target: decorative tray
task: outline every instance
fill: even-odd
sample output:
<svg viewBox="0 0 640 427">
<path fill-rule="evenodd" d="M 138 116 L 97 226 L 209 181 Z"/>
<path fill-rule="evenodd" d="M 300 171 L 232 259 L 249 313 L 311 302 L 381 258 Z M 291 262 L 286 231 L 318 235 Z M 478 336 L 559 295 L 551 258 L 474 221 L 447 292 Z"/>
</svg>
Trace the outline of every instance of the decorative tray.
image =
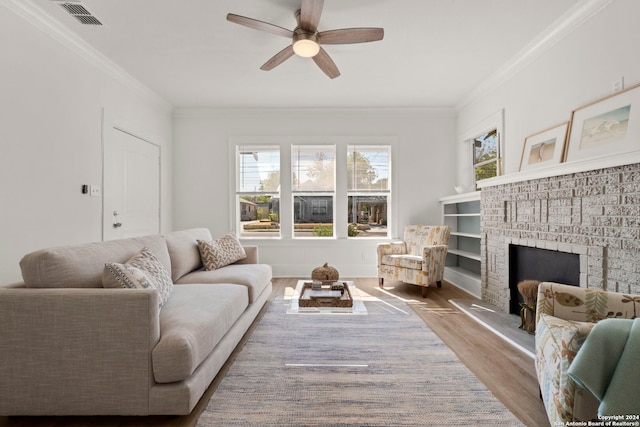
<svg viewBox="0 0 640 427">
<path fill-rule="evenodd" d="M 353 299 L 348 286 L 345 282 L 335 282 L 328 284 L 327 283 L 321 284 L 309 282 L 304 282 L 298 302 L 299 307 L 353 307 Z"/>
</svg>

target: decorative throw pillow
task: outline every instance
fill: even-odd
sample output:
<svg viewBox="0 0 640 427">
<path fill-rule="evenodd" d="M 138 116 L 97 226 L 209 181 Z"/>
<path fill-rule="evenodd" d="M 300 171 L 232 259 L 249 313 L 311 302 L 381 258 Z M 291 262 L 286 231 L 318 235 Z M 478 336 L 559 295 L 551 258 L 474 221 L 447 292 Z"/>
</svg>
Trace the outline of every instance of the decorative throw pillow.
<svg viewBox="0 0 640 427">
<path fill-rule="evenodd" d="M 169 298 L 174 286 L 169 273 L 151 251 L 145 247 L 123 264 L 113 263 L 109 263 L 105 264 L 105 269 L 103 273 L 103 287 L 143 288 L 155 287 L 158 291 L 159 297 L 159 305 L 161 308 Z"/>
<path fill-rule="evenodd" d="M 132 289 L 155 288 L 155 286 L 144 271 L 136 267 L 127 264 L 113 263 L 106 263 L 102 279 L 103 287 L 108 288 L 128 288 Z"/>
<path fill-rule="evenodd" d="M 239 260 L 246 258 L 246 253 L 243 247 L 237 238 L 232 232 L 218 239 L 210 242 L 201 240 L 197 240 L 199 250 L 204 268 L 209 271 L 217 269 L 233 263 Z"/>
</svg>

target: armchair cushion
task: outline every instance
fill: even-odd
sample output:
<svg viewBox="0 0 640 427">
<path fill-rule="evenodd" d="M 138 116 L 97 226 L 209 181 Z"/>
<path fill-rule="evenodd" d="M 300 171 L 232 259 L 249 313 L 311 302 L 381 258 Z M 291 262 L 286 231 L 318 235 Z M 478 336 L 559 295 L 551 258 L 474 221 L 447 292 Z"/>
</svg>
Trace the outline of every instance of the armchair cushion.
<svg viewBox="0 0 640 427">
<path fill-rule="evenodd" d="M 397 267 L 408 268 L 412 269 L 421 270 L 422 268 L 422 257 L 420 256 L 401 254 L 394 255 L 384 255 L 382 258 L 382 264 Z"/>
</svg>

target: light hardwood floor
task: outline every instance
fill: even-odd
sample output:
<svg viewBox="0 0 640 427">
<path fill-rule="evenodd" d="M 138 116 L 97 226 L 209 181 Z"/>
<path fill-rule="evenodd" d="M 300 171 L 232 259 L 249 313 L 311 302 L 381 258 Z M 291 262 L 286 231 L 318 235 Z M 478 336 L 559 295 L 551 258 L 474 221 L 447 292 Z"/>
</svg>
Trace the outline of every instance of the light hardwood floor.
<svg viewBox="0 0 640 427">
<path fill-rule="evenodd" d="M 527 426 L 550 426 L 539 394 L 533 359 L 506 342 L 451 305 L 448 300 L 473 297 L 444 281 L 442 288 L 428 288 L 428 298 L 422 298 L 420 287 L 396 282 L 386 283 L 383 291 L 378 288 L 376 278 L 353 279 L 357 287 L 375 296 L 384 295 L 395 297 L 405 300 L 425 323 L 431 329 L 455 352 L 458 357 L 492 392 L 503 404 Z M 123 427 L 192 427 L 235 357 L 235 352 L 210 386 L 192 413 L 186 416 L 114 417 L 0 417 L 0 427 L 92 427 L 96 426 Z M 297 279 L 289 278 L 273 279 L 274 290 L 271 296 L 282 295 L 286 287 L 295 287 Z M 261 317 L 262 312 L 245 338 L 249 335 Z M 469 425 L 473 425 L 473 421 L 469 419 Z"/>
</svg>

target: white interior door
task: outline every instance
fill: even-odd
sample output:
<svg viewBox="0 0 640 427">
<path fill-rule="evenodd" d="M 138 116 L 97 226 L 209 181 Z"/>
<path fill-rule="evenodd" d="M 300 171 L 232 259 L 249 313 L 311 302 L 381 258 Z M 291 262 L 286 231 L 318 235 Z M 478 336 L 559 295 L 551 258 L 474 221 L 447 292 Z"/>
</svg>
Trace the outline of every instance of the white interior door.
<svg viewBox="0 0 640 427">
<path fill-rule="evenodd" d="M 108 240 L 160 233 L 160 147 L 115 127 L 110 127 L 104 131 L 108 133 L 104 140 L 103 225 L 103 239 Z"/>
</svg>

